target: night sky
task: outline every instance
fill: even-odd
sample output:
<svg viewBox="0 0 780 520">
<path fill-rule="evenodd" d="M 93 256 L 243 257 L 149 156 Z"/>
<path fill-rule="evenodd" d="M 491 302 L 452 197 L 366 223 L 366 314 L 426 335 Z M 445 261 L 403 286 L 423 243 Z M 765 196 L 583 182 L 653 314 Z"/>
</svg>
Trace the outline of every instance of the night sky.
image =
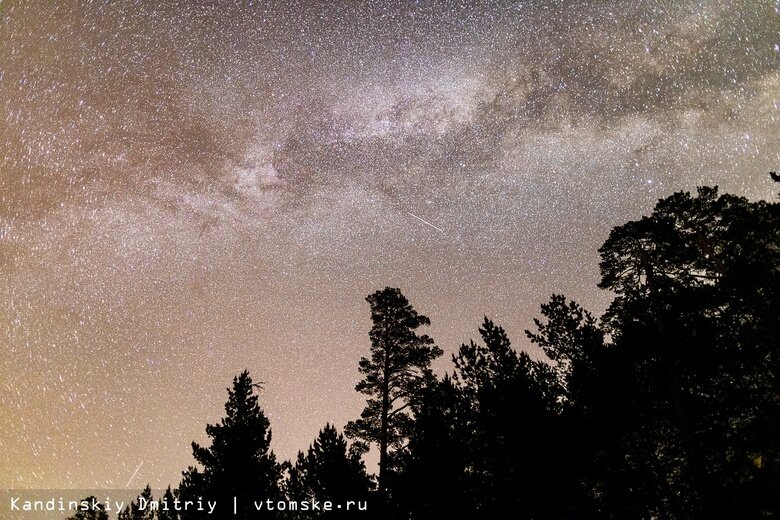
<svg viewBox="0 0 780 520">
<path fill-rule="evenodd" d="M 368 352 L 369 309 L 364 296 L 386 286 L 400 287 L 417 310 L 431 318 L 430 334 L 446 352 L 436 370 L 450 370 L 449 354 L 471 338 L 485 313 L 507 329 L 518 348 L 529 348 L 523 333 L 552 292 L 562 292 L 599 314 L 611 297 L 598 289 L 597 250 L 612 227 L 650 212 L 657 198 L 705 184 L 754 199 L 775 199 L 778 194 L 767 173 L 780 165 L 780 15 L 772 1 L 279 2 L 0 2 L 0 488 L 113 488 L 130 487 L 175 485 L 192 459 L 190 441 L 205 441 L 205 425 L 221 418 L 231 378 L 245 368 L 264 385 L 260 400 L 272 423 L 274 451 L 284 459 L 307 447 L 326 420 L 341 426 L 361 412 L 365 398 L 354 391 L 359 357 Z"/>
</svg>

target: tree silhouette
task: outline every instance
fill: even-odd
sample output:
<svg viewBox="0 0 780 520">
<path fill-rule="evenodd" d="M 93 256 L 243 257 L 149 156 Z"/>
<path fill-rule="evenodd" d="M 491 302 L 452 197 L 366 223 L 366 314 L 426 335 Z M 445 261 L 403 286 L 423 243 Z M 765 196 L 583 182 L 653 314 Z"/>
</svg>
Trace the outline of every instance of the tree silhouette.
<svg viewBox="0 0 780 520">
<path fill-rule="evenodd" d="M 417 313 L 399 289 L 387 287 L 372 294 L 366 298 L 371 310 L 372 327 L 369 334 L 371 341 L 371 358 L 362 357 L 359 364 L 360 373 L 364 376 L 355 389 L 369 397 L 359 420 L 349 422 L 345 430 L 348 436 L 379 445 L 379 472 L 378 481 L 380 494 L 386 493 L 388 472 L 393 466 L 391 458 L 408 436 L 412 418 L 408 412 L 412 402 L 434 378 L 430 368 L 431 361 L 443 353 L 429 336 L 416 334 L 416 329 L 431 322 L 428 318 Z"/>
<path fill-rule="evenodd" d="M 468 470 L 475 486 L 475 518 L 515 518 L 519 509 L 536 518 L 549 513 L 553 504 L 542 504 L 542 497 L 557 466 L 552 456 L 536 446 L 552 434 L 556 404 L 549 389 L 555 384 L 555 374 L 548 365 L 532 360 L 526 352 L 515 352 L 502 326 L 498 326 L 486 317 L 479 329 L 483 344 L 472 341 L 461 346 L 457 355 L 452 356 L 455 366 L 454 380 L 461 390 L 466 403 L 464 430 L 470 432 L 466 447 Z"/>
<path fill-rule="evenodd" d="M 615 426 L 614 421 L 625 423 L 630 414 L 631 381 L 626 372 L 614 367 L 630 363 L 629 359 L 619 360 L 614 349 L 607 348 L 604 330 L 593 316 L 578 304 L 562 295 L 553 294 L 549 302 L 541 305 L 541 318 L 533 320 L 537 331 L 526 331 L 527 337 L 544 351 L 551 362 L 555 377 L 554 383 L 549 387 L 558 409 L 557 424 L 549 436 L 560 465 L 557 505 L 562 518 L 594 517 L 609 518 L 613 511 L 620 511 L 618 518 L 644 517 L 648 510 L 624 510 L 614 504 L 608 504 L 608 500 L 620 494 L 622 500 L 628 495 L 615 490 L 637 489 L 637 483 L 631 479 L 636 474 L 626 472 L 623 458 L 626 452 L 618 441 L 623 428 Z"/>
<path fill-rule="evenodd" d="M 270 448 L 271 434 L 269 422 L 258 403 L 249 373 L 245 370 L 234 378 L 225 407 L 226 414 L 219 424 L 206 426 L 206 431 L 211 440 L 211 447 L 204 447 L 192 442 L 194 459 L 204 468 L 189 467 L 184 473 L 180 489 L 181 500 L 194 500 L 198 498 L 215 501 L 218 505 L 215 513 L 221 516 L 229 514 L 231 518 L 254 518 L 268 515 L 267 511 L 257 512 L 254 507 L 254 501 L 274 500 L 280 497 L 281 468 Z M 190 511 L 182 514 L 182 518 L 199 518 L 203 513 Z M 237 515 L 232 514 L 234 496 L 238 506 Z"/>
<path fill-rule="evenodd" d="M 348 501 L 367 501 L 372 484 L 359 453 L 348 450 L 347 443 L 343 435 L 339 434 L 334 426 L 326 424 L 305 454 L 299 451 L 296 463 L 290 467 L 287 484 L 288 498 L 297 501 L 329 501 L 345 507 Z M 342 510 L 335 510 L 331 512 L 306 512 L 298 514 L 300 518 L 334 517 L 343 518 L 351 518 L 361 515 L 357 504 L 353 504 L 349 512 Z"/>
<path fill-rule="evenodd" d="M 178 520 L 179 517 L 178 512 L 173 509 L 174 502 L 175 498 L 174 492 L 172 491 L 170 486 L 168 486 L 161 500 L 163 504 L 167 504 L 168 508 L 167 510 L 162 507 L 158 510 L 157 515 L 157 520 Z"/>
<path fill-rule="evenodd" d="M 617 294 L 605 318 L 616 349 L 624 361 L 619 369 L 632 374 L 634 405 L 621 424 L 634 426 L 622 434 L 643 472 L 646 507 L 668 517 L 762 517 L 770 503 L 778 503 L 766 493 L 777 480 L 777 440 L 780 436 L 778 410 L 776 345 L 780 344 L 777 313 L 780 291 L 780 215 L 778 205 L 727 195 L 718 196 L 717 188 L 699 188 L 696 198 L 680 192 L 658 202 L 651 216 L 614 228 L 601 250 L 601 286 Z"/>
<path fill-rule="evenodd" d="M 467 403 L 448 375 L 443 380 L 427 387 L 421 400 L 415 404 L 415 423 L 410 437 L 408 454 L 403 463 L 404 474 L 401 480 L 400 499 L 404 503 L 403 509 L 411 518 L 420 519 L 456 518 L 467 519 L 475 508 L 474 485 L 468 473 L 469 462 L 466 450 L 468 433 L 466 429 L 465 411 Z"/>
<path fill-rule="evenodd" d="M 587 405 L 589 396 L 582 395 L 584 382 L 580 382 L 576 378 L 595 377 L 591 370 L 594 358 L 602 354 L 604 350 L 605 334 L 592 314 L 573 301 L 569 301 L 562 295 L 553 294 L 548 303 L 541 305 L 541 313 L 545 320 L 533 319 L 538 332 L 525 331 L 527 336 L 533 343 L 539 346 L 553 363 L 556 374 L 554 385 L 549 391 L 555 393 L 555 399 L 561 398 L 561 404 L 567 408 Z"/>
</svg>

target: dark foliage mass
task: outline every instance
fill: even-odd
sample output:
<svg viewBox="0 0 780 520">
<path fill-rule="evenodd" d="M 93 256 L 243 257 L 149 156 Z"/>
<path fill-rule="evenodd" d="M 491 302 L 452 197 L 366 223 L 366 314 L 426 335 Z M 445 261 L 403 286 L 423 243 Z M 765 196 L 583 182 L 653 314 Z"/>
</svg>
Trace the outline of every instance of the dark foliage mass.
<svg viewBox="0 0 780 520">
<path fill-rule="evenodd" d="M 453 357 L 454 371 L 438 379 L 430 369 L 431 361 L 442 354 L 431 338 L 416 331 L 430 321 L 416 311 L 397 288 L 386 288 L 368 296 L 372 320 L 370 354 L 358 363 L 363 378 L 356 388 L 368 397 L 362 416 L 345 427 L 352 445 L 331 425 L 326 425 L 312 445 L 294 461 L 278 465 L 270 448 L 271 432 L 246 371 L 234 380 L 221 424 L 207 426 L 211 447 L 192 446 L 199 468 L 189 467 L 179 488 L 167 497 L 270 497 L 281 500 L 334 502 L 364 501 L 368 511 L 276 512 L 278 518 L 545 519 L 605 518 L 610 519 L 760 519 L 780 516 L 780 386 L 777 381 L 780 338 L 780 204 L 718 194 L 716 188 L 700 188 L 696 194 L 678 193 L 659 201 L 651 215 L 614 228 L 600 250 L 601 287 L 614 293 L 614 300 L 601 320 L 561 294 L 551 296 L 526 336 L 547 355 L 540 361 L 513 347 L 503 328 L 486 317 L 478 329 L 480 340 L 463 344 Z M 368 475 L 360 456 L 373 445 L 380 450 L 380 466 L 377 480 Z M 130 505 L 122 519 L 167 520 L 177 516 L 143 516 Z M 273 517 L 246 509 L 240 518 Z"/>
<path fill-rule="evenodd" d="M 317 501 L 322 504 L 328 501 L 345 506 L 348 501 L 367 501 L 372 482 L 367 473 L 359 451 L 349 450 L 346 439 L 331 424 L 326 424 L 306 453 L 300 452 L 294 465 L 290 464 L 287 482 L 287 496 L 294 501 L 300 502 L 307 501 L 311 503 Z M 325 512 L 306 512 L 300 511 L 296 514 L 290 514 L 290 518 L 326 518 L 330 516 Z M 339 516 L 345 518 L 359 518 L 363 513 L 356 508 L 349 512 L 342 512 Z"/>
<path fill-rule="evenodd" d="M 192 443 L 194 459 L 204 468 L 190 467 L 185 471 L 179 489 L 182 500 L 212 499 L 217 505 L 216 514 L 240 519 L 256 517 L 252 503 L 254 499 L 280 499 L 281 467 L 270 448 L 271 434 L 269 422 L 259 405 L 249 373 L 245 371 L 234 379 L 225 408 L 226 415 L 219 424 L 207 426 L 206 431 L 211 440 L 209 448 Z M 182 516 L 182 520 L 209 518 L 207 514 L 195 511 Z M 236 514 L 232 513 L 234 498 L 238 506 Z"/>
</svg>

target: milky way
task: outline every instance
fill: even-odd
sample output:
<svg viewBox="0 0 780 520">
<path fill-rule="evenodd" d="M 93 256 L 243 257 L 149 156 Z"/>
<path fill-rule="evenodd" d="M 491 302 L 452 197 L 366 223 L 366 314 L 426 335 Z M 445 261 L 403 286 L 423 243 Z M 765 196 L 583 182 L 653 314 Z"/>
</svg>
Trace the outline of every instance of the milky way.
<svg viewBox="0 0 780 520">
<path fill-rule="evenodd" d="M 246 367 L 265 386 L 260 398 L 273 426 L 273 448 L 283 459 L 306 447 L 326 420 L 340 426 L 360 413 L 364 401 L 355 391 L 358 358 L 367 351 L 370 322 L 365 296 L 388 285 L 400 287 L 418 310 L 432 318 L 430 333 L 446 353 L 436 369 L 449 370 L 449 354 L 474 335 L 484 314 L 506 327 L 518 348 L 529 348 L 522 333 L 550 294 L 563 292 L 599 314 L 610 298 L 598 289 L 597 250 L 611 227 L 648 213 L 658 198 L 705 184 L 754 199 L 775 199 L 777 190 L 766 173 L 780 165 L 780 85 L 777 5 L 762 1 L 464 2 L 20 2 L 0 0 L 0 451 L 0 488 L 122 487 L 135 472 L 132 485 L 174 486 L 191 459 L 191 440 L 203 441 L 205 425 L 220 418 L 230 378 Z"/>
</svg>

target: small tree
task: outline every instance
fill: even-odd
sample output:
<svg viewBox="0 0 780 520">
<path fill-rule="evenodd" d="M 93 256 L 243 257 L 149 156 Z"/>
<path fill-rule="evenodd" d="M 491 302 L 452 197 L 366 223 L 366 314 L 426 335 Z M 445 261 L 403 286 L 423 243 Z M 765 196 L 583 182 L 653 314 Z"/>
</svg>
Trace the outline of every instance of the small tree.
<svg viewBox="0 0 780 520">
<path fill-rule="evenodd" d="M 173 509 L 175 497 L 172 491 L 170 486 L 168 486 L 162 498 L 163 504 L 167 504 L 168 508 L 167 510 L 161 507 L 157 514 L 158 516 L 158 520 L 177 520 L 179 517 L 178 512 Z"/>
<path fill-rule="evenodd" d="M 427 317 L 417 313 L 398 288 L 387 287 L 366 297 L 371 309 L 372 327 L 369 334 L 371 341 L 371 355 L 360 359 L 359 371 L 364 376 L 355 389 L 369 397 L 360 419 L 347 423 L 346 430 L 347 436 L 379 445 L 379 492 L 386 492 L 388 471 L 391 467 L 390 459 L 395 451 L 401 447 L 408 436 L 411 419 L 408 409 L 411 403 L 434 378 L 430 367 L 432 360 L 441 355 L 442 351 L 429 336 L 417 334 L 416 329 L 431 322 Z"/>
<path fill-rule="evenodd" d="M 290 499 L 299 501 L 306 500 L 330 501 L 337 504 L 344 504 L 348 501 L 366 500 L 371 487 L 371 482 L 358 452 L 348 450 L 347 443 L 343 435 L 339 434 L 334 426 L 326 424 L 306 453 L 299 452 L 296 463 L 290 469 L 290 476 L 288 480 L 288 494 Z M 313 517 L 314 513 L 305 513 L 305 517 Z"/>
<path fill-rule="evenodd" d="M 153 499 L 153 498 L 150 486 L 147 484 L 137 501 L 135 500 L 126 506 L 118 515 L 118 520 L 155 520 L 155 513 L 148 505 Z M 142 510 L 140 500 L 143 499 L 146 505 Z"/>
</svg>

